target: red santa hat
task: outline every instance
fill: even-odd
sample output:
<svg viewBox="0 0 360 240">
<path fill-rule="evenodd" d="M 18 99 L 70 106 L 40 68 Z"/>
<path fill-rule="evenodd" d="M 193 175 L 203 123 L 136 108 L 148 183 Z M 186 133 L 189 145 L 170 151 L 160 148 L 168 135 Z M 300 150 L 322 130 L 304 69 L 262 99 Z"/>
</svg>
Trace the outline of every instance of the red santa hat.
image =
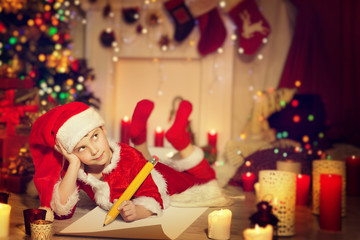
<svg viewBox="0 0 360 240">
<path fill-rule="evenodd" d="M 59 180 L 63 164 L 63 157 L 60 153 L 56 151 L 54 147 L 57 142 L 61 143 L 67 152 L 71 153 L 79 141 L 89 132 L 97 127 L 104 125 L 104 121 L 94 109 L 81 102 L 74 102 L 64 105 L 55 107 L 37 119 L 33 126 L 30 134 L 29 143 L 30 149 L 35 167 L 34 183 L 38 191 L 42 207 L 50 207 L 54 185 Z"/>
</svg>

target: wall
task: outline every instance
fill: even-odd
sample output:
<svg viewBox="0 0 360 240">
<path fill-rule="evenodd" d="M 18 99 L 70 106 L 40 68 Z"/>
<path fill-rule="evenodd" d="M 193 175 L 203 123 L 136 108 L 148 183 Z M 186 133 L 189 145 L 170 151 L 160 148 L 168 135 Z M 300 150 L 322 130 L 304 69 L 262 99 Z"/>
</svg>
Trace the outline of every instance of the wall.
<svg viewBox="0 0 360 240">
<path fill-rule="evenodd" d="M 160 0 L 151 6 L 162 12 L 164 22 L 155 29 L 151 29 L 151 33 L 146 36 L 138 36 L 131 31 L 132 27 L 123 23 L 120 17 L 121 1 L 113 1 L 114 18 L 110 20 L 102 18 L 102 10 L 106 1 L 97 2 L 93 4 L 83 1 L 82 6 L 87 12 L 85 56 L 89 65 L 94 68 L 96 76 L 93 86 L 95 94 L 101 98 L 102 102 L 100 111 L 104 118 L 112 138 L 119 140 L 119 125 L 122 117 L 131 115 L 137 101 L 146 98 L 154 100 L 156 106 L 148 124 L 148 137 L 149 145 L 153 145 L 153 130 L 159 125 L 166 129 L 169 125 L 168 118 L 173 98 L 179 95 L 193 102 L 193 112 L 191 116 L 192 126 L 198 145 L 207 145 L 207 133 L 211 128 L 218 131 L 218 147 L 221 155 L 224 146 L 231 134 L 231 120 L 233 65 L 234 58 L 233 43 L 230 37 L 233 31 L 233 26 L 227 17 L 222 16 L 228 32 L 227 39 L 223 46 L 223 53 L 212 53 L 203 58 L 198 55 L 196 47 L 199 37 L 199 30 L 195 27 L 190 36 L 182 44 L 171 43 L 169 51 L 165 52 L 161 51 L 156 42 L 156 34 L 163 33 L 173 36 L 174 26 L 167 14 L 163 9 Z M 115 29 L 119 50 L 116 54 L 112 49 L 105 49 L 99 42 L 100 33 L 108 27 Z M 114 55 L 118 60 L 113 62 Z M 190 45 L 191 41 L 196 44 Z"/>
</svg>

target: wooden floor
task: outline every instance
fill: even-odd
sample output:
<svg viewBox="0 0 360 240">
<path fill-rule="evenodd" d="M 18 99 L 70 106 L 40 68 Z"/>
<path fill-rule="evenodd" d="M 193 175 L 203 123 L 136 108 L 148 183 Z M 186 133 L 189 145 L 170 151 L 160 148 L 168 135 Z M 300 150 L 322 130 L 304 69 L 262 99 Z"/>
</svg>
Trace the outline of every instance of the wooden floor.
<svg viewBox="0 0 360 240">
<path fill-rule="evenodd" d="M 342 232 L 327 232 L 319 229 L 318 221 L 318 217 L 312 214 L 310 206 L 302 206 L 296 208 L 296 219 L 295 221 L 296 235 L 279 239 L 300 240 L 310 239 L 323 240 L 360 240 L 360 197 L 350 197 L 348 196 L 346 200 L 347 203 L 346 216 L 342 218 Z M 255 198 L 254 193 L 250 192 L 243 193 L 239 187 L 229 186 L 224 190 L 233 196 L 245 196 L 245 199 L 237 199 L 233 205 L 227 209 L 232 210 L 231 240 L 243 239 L 243 230 L 249 227 L 250 223 L 248 217 L 256 211 L 255 202 Z M 23 210 L 29 208 L 37 208 L 39 205 L 39 200 L 28 196 L 25 194 L 20 194 L 10 193 L 9 203 L 12 207 L 10 225 L 10 236 L 5 240 L 17 240 L 19 239 L 30 240 L 31 238 L 25 234 L 23 215 Z M 218 208 L 210 208 L 202 215 L 184 232 L 176 239 L 185 240 L 204 240 L 208 239 L 206 232 L 207 228 L 207 215 Z M 64 228 L 85 214 L 95 206 L 92 202 L 85 198 L 80 201 L 74 216 L 70 219 L 66 220 L 55 220 L 53 224 L 53 228 L 55 232 Z M 90 239 L 94 240 L 100 238 L 92 238 L 74 237 L 58 236 L 54 235 L 52 239 Z"/>
</svg>

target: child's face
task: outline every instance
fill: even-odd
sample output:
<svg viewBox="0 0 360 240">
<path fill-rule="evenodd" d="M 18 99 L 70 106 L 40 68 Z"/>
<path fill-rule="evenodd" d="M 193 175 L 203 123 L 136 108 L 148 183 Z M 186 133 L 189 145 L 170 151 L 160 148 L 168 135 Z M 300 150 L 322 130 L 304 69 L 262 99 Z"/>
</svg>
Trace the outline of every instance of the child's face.
<svg viewBox="0 0 360 240">
<path fill-rule="evenodd" d="M 84 137 L 83 137 L 75 147 L 73 153 L 79 158 L 81 162 L 88 166 L 95 165 L 102 165 L 106 164 L 110 161 L 112 154 L 109 144 L 106 137 L 106 131 L 104 127 L 98 127 L 91 131 Z"/>
</svg>

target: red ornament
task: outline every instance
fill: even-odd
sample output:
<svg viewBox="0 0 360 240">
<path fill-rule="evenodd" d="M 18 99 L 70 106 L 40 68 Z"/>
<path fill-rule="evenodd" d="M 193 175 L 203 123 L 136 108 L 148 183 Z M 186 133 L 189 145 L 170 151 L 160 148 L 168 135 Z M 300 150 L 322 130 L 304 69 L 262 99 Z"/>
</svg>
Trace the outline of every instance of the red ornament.
<svg viewBox="0 0 360 240">
<path fill-rule="evenodd" d="M 139 35 L 140 34 L 142 33 L 143 29 L 142 25 L 140 23 L 138 26 L 137 24 L 136 31 Z"/>
<path fill-rule="evenodd" d="M 39 26 L 43 24 L 43 19 L 39 17 L 35 18 L 35 23 L 38 27 Z"/>
<path fill-rule="evenodd" d="M 296 123 L 299 123 L 301 119 L 299 115 L 294 115 L 293 117 L 293 121 Z"/>
<path fill-rule="evenodd" d="M 107 48 L 112 46 L 112 44 L 115 40 L 115 36 L 114 31 L 110 30 L 103 30 L 101 34 L 100 35 L 100 41 L 102 45 L 102 46 L 107 47 Z"/>
<path fill-rule="evenodd" d="M 299 105 L 299 101 L 295 99 L 291 101 L 291 105 L 294 107 L 300 106 Z"/>
<path fill-rule="evenodd" d="M 78 59 L 76 59 L 72 61 L 71 64 L 71 68 L 74 72 L 78 72 L 79 70 L 79 63 Z"/>
<path fill-rule="evenodd" d="M 5 33 L 6 32 L 6 28 L 4 24 L 0 22 L 0 33 Z"/>
</svg>

